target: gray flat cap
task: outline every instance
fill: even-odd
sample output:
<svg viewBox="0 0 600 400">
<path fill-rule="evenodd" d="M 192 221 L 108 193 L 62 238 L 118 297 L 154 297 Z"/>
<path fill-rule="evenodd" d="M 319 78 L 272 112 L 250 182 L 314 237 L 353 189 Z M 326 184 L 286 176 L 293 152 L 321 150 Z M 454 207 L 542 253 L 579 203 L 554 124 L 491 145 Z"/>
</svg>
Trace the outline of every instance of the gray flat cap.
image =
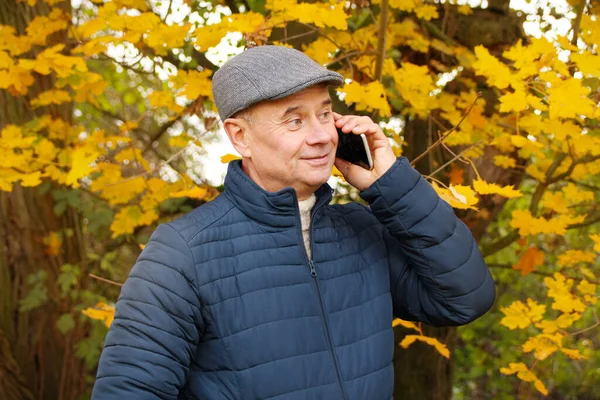
<svg viewBox="0 0 600 400">
<path fill-rule="evenodd" d="M 212 88 L 214 98 L 220 117 L 224 120 L 256 103 L 266 100 L 274 100 L 283 98 L 319 83 L 327 83 L 333 86 L 342 86 L 344 82 L 343 78 L 340 74 L 326 69 L 298 50 L 281 46 L 273 46 L 269 45 L 250 48 L 229 60 L 213 75 Z"/>
</svg>

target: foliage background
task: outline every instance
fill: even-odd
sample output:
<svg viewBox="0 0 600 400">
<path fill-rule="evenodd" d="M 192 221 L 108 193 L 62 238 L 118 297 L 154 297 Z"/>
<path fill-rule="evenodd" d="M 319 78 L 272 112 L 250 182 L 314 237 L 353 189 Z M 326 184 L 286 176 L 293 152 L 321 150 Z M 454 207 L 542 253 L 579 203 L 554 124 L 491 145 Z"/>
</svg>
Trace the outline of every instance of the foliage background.
<svg viewBox="0 0 600 400">
<path fill-rule="evenodd" d="M 3 0 L 0 4 L 0 330 L 0 399 L 77 399 L 89 397 L 102 344 L 113 313 L 120 286 L 155 227 L 215 198 L 223 187 L 208 178 L 219 168 L 210 160 L 233 158 L 215 145 L 220 127 L 211 98 L 210 77 L 220 64 L 249 45 L 277 44 L 295 47 L 347 78 L 347 85 L 332 94 L 337 112 L 368 114 L 383 125 L 398 155 L 406 155 L 473 231 L 498 284 L 498 297 L 493 311 L 466 327 L 437 329 L 399 320 L 393 321 L 399 345 L 395 355 L 396 397 L 434 399 L 524 398 L 597 399 L 600 366 L 597 306 L 600 241 L 600 134 L 598 128 L 600 73 L 598 3 L 584 0 L 490 1 L 353 0 L 349 1 L 237 0 Z M 357 201 L 357 193 L 336 177 L 336 202 Z"/>
</svg>

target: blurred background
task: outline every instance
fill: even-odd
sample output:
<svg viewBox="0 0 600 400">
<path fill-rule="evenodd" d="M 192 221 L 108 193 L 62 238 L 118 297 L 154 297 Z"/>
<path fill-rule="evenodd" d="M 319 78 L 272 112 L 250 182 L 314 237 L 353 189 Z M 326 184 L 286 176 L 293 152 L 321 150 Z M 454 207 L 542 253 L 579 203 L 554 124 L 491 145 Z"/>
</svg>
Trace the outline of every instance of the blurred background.
<svg viewBox="0 0 600 400">
<path fill-rule="evenodd" d="M 405 0 L 211 0 L 0 0 L 0 399 L 89 399 L 98 361 L 122 283 L 155 228 L 219 196 L 228 162 L 237 157 L 223 134 L 212 99 L 211 76 L 228 58 L 252 46 L 274 44 L 294 47 L 346 78 L 346 86 L 331 92 L 336 112 L 368 115 L 381 124 L 397 155 L 405 155 L 470 227 L 497 282 L 497 301 L 492 311 L 466 327 L 437 329 L 396 319 L 395 399 L 600 399 L 600 322 L 597 302 L 600 279 L 600 139 L 598 102 L 600 98 L 600 3 L 591 0 L 437 1 Z M 358 194 L 333 170 L 334 202 L 360 201 Z"/>
</svg>

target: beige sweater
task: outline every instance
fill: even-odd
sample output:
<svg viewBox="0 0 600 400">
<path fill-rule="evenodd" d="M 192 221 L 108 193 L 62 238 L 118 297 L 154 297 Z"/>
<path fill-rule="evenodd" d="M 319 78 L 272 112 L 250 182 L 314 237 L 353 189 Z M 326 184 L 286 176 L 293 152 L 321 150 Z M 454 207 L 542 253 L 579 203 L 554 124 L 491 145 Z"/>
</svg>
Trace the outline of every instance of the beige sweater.
<svg viewBox="0 0 600 400">
<path fill-rule="evenodd" d="M 314 205 L 317 197 L 313 194 L 308 198 L 299 202 L 299 206 L 302 228 L 302 232 L 304 243 L 309 259 L 312 258 L 310 246 L 310 217 L 311 211 Z"/>
</svg>

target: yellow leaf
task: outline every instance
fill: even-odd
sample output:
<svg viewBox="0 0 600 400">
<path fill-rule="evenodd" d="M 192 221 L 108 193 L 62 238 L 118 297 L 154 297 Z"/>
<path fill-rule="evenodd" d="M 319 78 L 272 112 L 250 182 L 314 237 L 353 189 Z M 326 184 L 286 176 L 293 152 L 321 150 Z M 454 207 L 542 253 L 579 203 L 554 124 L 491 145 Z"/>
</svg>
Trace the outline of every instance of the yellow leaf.
<svg viewBox="0 0 600 400">
<path fill-rule="evenodd" d="M 543 333 L 550 334 L 555 332 L 560 329 L 565 329 L 571 326 L 573 323 L 581 318 L 581 314 L 577 313 L 566 313 L 561 315 L 555 320 L 543 320 L 535 324 L 536 328 L 542 329 Z"/>
<path fill-rule="evenodd" d="M 61 253 L 62 243 L 62 237 L 57 233 L 59 232 L 51 231 L 47 236 L 43 238 L 43 242 L 46 246 L 45 251 L 48 255 L 53 256 L 57 256 Z"/>
<path fill-rule="evenodd" d="M 517 263 L 518 264 L 513 265 L 513 269 L 520 270 L 523 276 L 527 275 L 531 272 L 537 267 L 543 264 L 544 260 L 544 254 L 535 247 L 529 247 Z"/>
<path fill-rule="evenodd" d="M 23 95 L 27 94 L 28 88 L 34 83 L 34 79 L 30 71 L 19 65 L 15 65 L 6 70 L 0 70 L 0 89 L 8 89 L 13 91 L 17 94 Z"/>
<path fill-rule="evenodd" d="M 494 164 L 502 168 L 506 168 L 506 169 L 510 168 L 514 168 L 516 166 L 516 162 L 515 159 L 507 156 L 502 155 L 498 155 L 494 157 Z"/>
<path fill-rule="evenodd" d="M 137 206 L 128 206 L 120 210 L 115 216 L 110 228 L 113 233 L 111 237 L 115 238 L 120 235 L 133 233 L 134 229 L 140 226 L 145 226 L 149 225 L 158 219 L 158 215 L 155 210 L 150 210 L 144 211 Z"/>
<path fill-rule="evenodd" d="M 512 212 L 512 218 L 510 224 L 510 226 L 519 230 L 519 235 L 523 237 L 540 234 L 539 233 L 565 235 L 567 227 L 572 221 L 560 216 L 547 221 L 544 217 L 537 218 L 533 218 L 529 210 L 516 210 Z"/>
<path fill-rule="evenodd" d="M 383 116 L 389 116 L 391 113 L 387 99 L 385 89 L 381 83 L 377 81 L 371 82 L 366 85 L 362 85 L 354 81 L 337 90 L 340 93 L 345 93 L 344 100 L 347 105 L 356 104 L 356 110 L 360 111 L 364 110 L 369 111 L 379 110 Z"/>
<path fill-rule="evenodd" d="M 208 190 L 206 187 L 195 187 L 195 188 L 187 190 L 180 191 L 172 193 L 172 197 L 186 197 L 198 199 L 202 199 L 206 197 Z"/>
<path fill-rule="evenodd" d="M 475 191 L 482 195 L 487 194 L 497 194 L 507 198 L 514 198 L 524 196 L 520 191 L 513 188 L 513 186 L 508 186 L 500 187 L 499 185 L 492 183 L 488 183 L 482 180 L 477 179 L 473 181 L 473 187 Z"/>
<path fill-rule="evenodd" d="M 562 192 L 558 192 L 552 193 L 547 191 L 542 198 L 542 202 L 544 207 L 549 209 L 558 213 L 569 213 L 569 203 L 565 197 Z"/>
<path fill-rule="evenodd" d="M 559 266 L 564 267 L 568 267 L 576 265 L 580 263 L 589 263 L 593 262 L 596 258 L 596 254 L 589 252 L 580 250 L 570 249 L 559 255 L 557 262 Z"/>
<path fill-rule="evenodd" d="M 30 103 L 32 107 L 36 108 L 41 106 L 45 106 L 51 104 L 61 104 L 67 102 L 71 102 L 71 98 L 70 94 L 66 91 L 57 89 L 52 89 L 42 93 L 34 99 L 32 99 Z"/>
<path fill-rule="evenodd" d="M 470 187 L 457 185 L 458 186 L 450 186 L 448 189 L 440 187 L 436 182 L 432 182 L 432 186 L 439 196 L 451 206 L 458 209 L 478 209 L 474 206 L 478 201 L 478 199 Z"/>
<path fill-rule="evenodd" d="M 92 319 L 103 321 L 106 327 L 110 327 L 114 318 L 115 310 L 114 306 L 99 302 L 92 308 L 87 308 L 81 311 L 83 314 Z"/>
<path fill-rule="evenodd" d="M 585 356 L 580 353 L 579 350 L 575 349 L 569 349 L 561 348 L 561 352 L 565 354 L 568 357 L 575 360 L 587 359 L 588 357 Z"/>
<path fill-rule="evenodd" d="M 402 98 L 409 103 L 411 107 L 411 111 L 420 116 L 424 116 L 435 107 L 435 99 L 431 96 L 431 92 L 435 90 L 435 83 L 427 66 L 420 66 L 407 62 L 403 62 L 401 67 L 392 73 L 394 79 L 395 85 Z"/>
<path fill-rule="evenodd" d="M 537 379 L 534 382 L 534 386 L 539 392 L 545 396 L 549 395 L 548 394 L 548 392 L 545 386 L 541 380 Z"/>
<path fill-rule="evenodd" d="M 585 304 L 577 297 L 571 293 L 571 288 L 573 284 L 573 279 L 567 279 L 561 274 L 557 272 L 551 277 L 544 278 L 544 282 L 548 289 L 548 296 L 554 299 L 554 303 L 552 304 L 552 308 L 566 313 L 577 312 L 583 312 L 586 308 Z"/>
<path fill-rule="evenodd" d="M 501 103 L 499 108 L 499 112 L 506 113 L 513 111 L 517 112 L 526 110 L 528 106 L 527 93 L 523 89 L 519 89 L 512 93 L 507 93 L 500 97 L 499 99 Z"/>
<path fill-rule="evenodd" d="M 450 353 L 446 345 L 439 342 L 436 338 L 418 335 L 406 335 L 399 345 L 403 348 L 407 348 L 416 341 L 420 341 L 430 345 L 434 347 L 443 357 L 448 358 L 450 357 Z"/>
<path fill-rule="evenodd" d="M 465 4 L 458 6 L 457 11 L 461 14 L 466 15 L 470 15 L 472 14 L 472 10 L 470 6 L 466 4 Z"/>
<path fill-rule="evenodd" d="M 596 292 L 596 284 L 593 284 L 584 279 L 579 283 L 577 287 L 578 291 L 585 295 L 594 295 Z"/>
<path fill-rule="evenodd" d="M 228 163 L 234 160 L 238 160 L 242 158 L 241 157 L 233 154 L 227 154 L 221 157 L 221 162 L 224 163 Z"/>
<path fill-rule="evenodd" d="M 534 373 L 529 370 L 525 364 L 521 363 L 510 363 L 508 368 L 504 367 L 500 368 L 500 372 L 505 375 L 511 375 L 516 373 L 518 377 L 522 380 L 526 382 L 534 382 L 537 378 Z"/>
<path fill-rule="evenodd" d="M 600 234 L 594 234 L 589 237 L 593 240 L 594 244 L 594 251 L 599 252 L 600 252 Z"/>
<path fill-rule="evenodd" d="M 534 352 L 534 357 L 539 360 L 544 360 L 550 355 L 557 351 L 562 345 L 562 334 L 546 334 L 542 333 L 534 337 L 529 338 L 529 340 L 524 344 L 523 344 L 522 348 L 525 353 Z"/>
<path fill-rule="evenodd" d="M 595 107 L 594 103 L 588 98 L 590 89 L 582 85 L 581 80 L 569 78 L 547 89 L 549 96 L 549 115 L 551 119 L 568 118 L 577 118 L 582 115 L 589 115 L 593 114 Z"/>
<path fill-rule="evenodd" d="M 417 331 L 417 332 L 421 332 L 419 328 L 418 328 L 416 324 L 410 321 L 406 321 L 399 318 L 395 318 L 392 322 L 392 327 L 401 326 L 408 329 L 413 329 Z"/>
<path fill-rule="evenodd" d="M 546 305 L 541 305 L 528 297 L 526 305 L 520 301 L 515 301 L 508 307 L 501 307 L 501 310 L 506 316 L 499 322 L 503 325 L 512 330 L 518 328 L 525 328 L 533 322 L 539 321 L 542 319 L 546 309 Z"/>
<path fill-rule="evenodd" d="M 513 80 L 512 74 L 510 70 L 506 65 L 490 54 L 488 50 L 483 46 L 480 45 L 475 47 L 475 53 L 477 57 L 477 61 L 472 65 L 478 75 L 481 75 L 486 77 L 489 84 L 503 90 L 508 87 Z"/>
<path fill-rule="evenodd" d="M 72 152 L 70 156 L 71 160 L 70 162 L 71 166 L 66 179 L 67 184 L 78 188 L 78 180 L 91 174 L 95 169 L 92 163 L 99 157 L 100 152 L 83 147 L 79 147 Z"/>
<path fill-rule="evenodd" d="M 207 69 L 202 71 L 196 71 L 192 70 L 188 71 L 179 70 L 176 76 L 172 76 L 169 80 L 173 85 L 175 89 L 181 89 L 179 95 L 185 97 L 190 100 L 195 100 L 201 97 L 205 98 L 212 99 L 212 84 L 209 78 L 212 73 L 213 72 Z"/>
</svg>

